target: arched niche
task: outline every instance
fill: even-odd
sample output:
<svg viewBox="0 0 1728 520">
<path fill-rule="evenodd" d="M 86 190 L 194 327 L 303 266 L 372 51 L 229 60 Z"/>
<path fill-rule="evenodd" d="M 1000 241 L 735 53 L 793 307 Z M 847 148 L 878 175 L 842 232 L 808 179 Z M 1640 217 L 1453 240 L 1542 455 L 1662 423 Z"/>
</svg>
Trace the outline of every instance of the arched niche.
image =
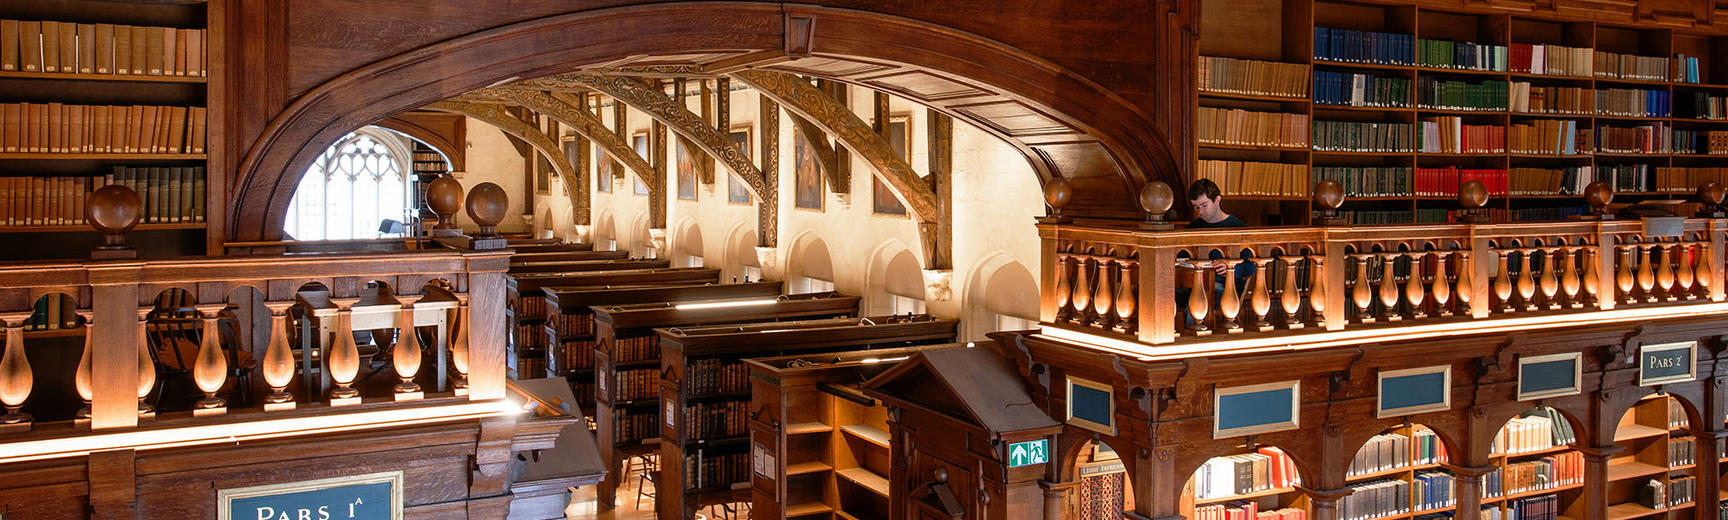
<svg viewBox="0 0 1728 520">
<path fill-rule="evenodd" d="M 681 222 L 670 246 L 672 253 L 670 260 L 673 267 L 702 267 L 705 263 L 705 252 L 702 234 L 700 227 L 693 219 L 687 219 Z"/>
<path fill-rule="evenodd" d="M 788 292 L 792 294 L 829 291 L 834 289 L 834 277 L 833 266 L 828 248 L 823 240 L 813 234 L 806 234 L 796 241 L 789 257 L 787 272 Z"/>
</svg>

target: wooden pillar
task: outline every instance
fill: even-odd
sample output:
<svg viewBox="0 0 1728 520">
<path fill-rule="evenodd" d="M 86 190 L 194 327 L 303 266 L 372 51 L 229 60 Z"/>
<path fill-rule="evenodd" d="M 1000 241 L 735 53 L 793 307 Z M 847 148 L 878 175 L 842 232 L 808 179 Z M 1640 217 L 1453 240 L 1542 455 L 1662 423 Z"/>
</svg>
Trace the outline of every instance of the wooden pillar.
<svg viewBox="0 0 1728 520">
<path fill-rule="evenodd" d="M 468 321 L 460 325 L 467 330 L 469 371 L 468 378 L 469 397 L 472 401 L 505 398 L 506 358 L 507 332 L 505 328 L 505 273 L 501 270 L 488 272 L 469 272 L 469 290 Z"/>
<path fill-rule="evenodd" d="M 91 518 L 101 520 L 136 519 L 137 515 L 134 505 L 136 501 L 136 488 L 135 451 L 131 450 L 95 451 L 88 456 L 89 498 Z"/>
<path fill-rule="evenodd" d="M 1329 331 L 1343 330 L 1347 322 L 1345 271 L 1347 260 L 1344 242 L 1331 240 L 1329 237 L 1324 244 L 1325 261 L 1319 274 L 1323 276 L 1326 290 L 1324 301 L 1325 314 L 1325 329 Z M 1364 283 L 1361 279 L 1357 283 Z"/>
<path fill-rule="evenodd" d="M 1141 248 L 1140 279 L 1140 326 L 1137 339 L 1147 343 L 1169 343 L 1175 341 L 1177 334 L 1177 306 L 1182 302 L 1177 302 L 1175 296 L 1175 279 L 1172 275 L 1175 269 L 1177 249 L 1173 247 Z"/>
<path fill-rule="evenodd" d="M 1618 296 L 1616 276 L 1618 271 L 1615 266 L 1616 250 L 1616 243 L 1614 235 L 1602 232 L 1601 224 L 1597 224 L 1596 242 L 1597 246 L 1597 254 L 1590 260 L 1595 263 L 1596 283 L 1598 290 L 1595 296 L 1597 308 L 1601 310 L 1610 310 L 1615 308 Z M 1719 261 L 1720 253 L 1713 251 L 1712 263 Z"/>
<path fill-rule="evenodd" d="M 1349 488 L 1319 490 L 1304 488 L 1299 488 L 1310 500 L 1309 520 L 1345 520 L 1339 515 L 1338 502 L 1350 494 L 1353 490 Z"/>
<path fill-rule="evenodd" d="M 1079 481 L 1060 483 L 1045 481 L 1038 481 L 1039 486 L 1043 489 L 1044 497 L 1043 520 L 1060 520 L 1066 517 L 1068 500 L 1069 496 Z"/>
<path fill-rule="evenodd" d="M 1582 495 L 1584 516 L 1581 518 L 1594 519 L 1606 518 L 1607 502 L 1606 489 L 1608 485 L 1607 476 L 1608 462 L 1612 456 L 1624 450 L 1621 446 L 1614 444 L 1610 438 L 1608 444 L 1577 448 L 1584 458 L 1584 467 Z M 1592 442 L 1597 442 L 1594 438 L 1604 430 L 1599 430 L 1591 433 Z M 1709 493 L 1713 490 L 1700 488 L 1700 492 Z"/>
<path fill-rule="evenodd" d="M 1725 269 L 1725 260 L 1728 256 L 1725 252 L 1724 243 L 1724 235 L 1728 230 L 1728 219 L 1711 219 L 1708 226 L 1708 247 L 1707 252 L 1709 275 L 1710 282 L 1708 288 L 1710 301 L 1719 302 L 1728 300 L 1728 292 L 1724 288 L 1728 283 L 1724 283 Z"/>
<path fill-rule="evenodd" d="M 92 356 L 92 380 L 96 383 L 93 387 L 91 425 L 93 429 L 136 427 L 139 419 L 142 371 L 141 350 L 146 344 L 143 331 L 144 316 L 139 306 L 138 268 L 134 267 L 124 272 L 111 273 L 117 278 L 131 278 L 123 283 L 92 285 L 92 313 L 96 320 L 89 333 L 94 334 L 95 351 Z"/>
<path fill-rule="evenodd" d="M 758 126 L 760 135 L 759 166 L 765 177 L 765 189 L 757 201 L 758 209 L 758 247 L 777 248 L 778 216 L 779 203 L 778 194 L 779 181 L 780 113 L 779 105 L 764 94 L 760 100 Z M 761 266 L 764 276 L 769 266 Z"/>
<path fill-rule="evenodd" d="M 1471 466 L 1457 466 L 1446 464 L 1441 467 L 1452 473 L 1454 480 L 1455 520 L 1475 520 L 1480 513 L 1482 501 L 1481 490 L 1481 481 L 1483 476 L 1496 470 L 1498 466 L 1491 465 Z"/>
<path fill-rule="evenodd" d="M 1058 312 L 1056 290 L 1056 277 L 1060 275 L 1057 254 L 1057 241 L 1053 232 L 1040 229 L 1040 264 L 1038 273 L 1040 293 L 1040 321 L 1047 323 L 1052 323 L 1056 321 Z M 1141 319 L 1145 320 L 1145 314 L 1144 310 L 1141 314 Z M 1142 289 L 1143 299 L 1146 290 Z"/>
<path fill-rule="evenodd" d="M 1478 319 L 1488 318 L 1492 307 L 1491 295 L 1493 288 L 1490 268 L 1498 261 L 1498 255 L 1494 253 L 1489 243 L 1489 239 L 1473 236 L 1470 240 L 1470 250 L 1469 265 L 1459 267 L 1471 269 L 1471 293 L 1469 297 L 1470 317 Z"/>
</svg>

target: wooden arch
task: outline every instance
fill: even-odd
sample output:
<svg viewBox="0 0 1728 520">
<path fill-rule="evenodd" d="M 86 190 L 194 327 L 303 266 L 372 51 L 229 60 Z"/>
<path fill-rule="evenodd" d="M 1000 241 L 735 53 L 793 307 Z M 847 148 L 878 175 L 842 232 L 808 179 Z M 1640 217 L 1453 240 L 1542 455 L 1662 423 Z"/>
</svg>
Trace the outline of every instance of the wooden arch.
<svg viewBox="0 0 1728 520">
<path fill-rule="evenodd" d="M 374 124 L 378 126 L 397 131 L 414 138 L 440 151 L 451 163 L 452 171 L 466 171 L 465 158 L 466 145 L 464 141 L 465 133 L 465 121 L 460 115 L 414 112 L 389 117 Z M 434 128 L 439 125 L 445 128 Z"/>
<path fill-rule="evenodd" d="M 676 2 L 590 10 L 530 20 L 472 33 L 415 49 L 345 73 L 308 91 L 272 120 L 240 164 L 228 235 L 233 240 L 278 239 L 290 198 L 305 168 L 322 149 L 348 131 L 398 113 L 513 78 L 532 78 L 650 56 L 711 56 L 704 69 L 727 74 L 751 66 L 846 81 L 893 92 L 928 105 L 992 133 L 1019 149 L 1042 179 L 1067 178 L 1075 189 L 1071 214 L 1111 218 L 1138 218 L 1135 193 L 1148 179 L 1176 183 L 1181 178 L 1171 148 L 1151 117 L 1131 102 L 1090 79 L 1022 49 L 951 27 L 882 13 L 765 2 Z"/>
<path fill-rule="evenodd" d="M 567 195 L 576 201 L 577 191 L 589 189 L 583 170 L 573 167 L 562 153 L 556 141 L 534 126 L 506 113 L 501 106 L 459 101 L 441 101 L 426 106 L 430 110 L 459 114 L 493 125 L 502 131 L 524 141 L 544 156 L 562 179 Z"/>
</svg>

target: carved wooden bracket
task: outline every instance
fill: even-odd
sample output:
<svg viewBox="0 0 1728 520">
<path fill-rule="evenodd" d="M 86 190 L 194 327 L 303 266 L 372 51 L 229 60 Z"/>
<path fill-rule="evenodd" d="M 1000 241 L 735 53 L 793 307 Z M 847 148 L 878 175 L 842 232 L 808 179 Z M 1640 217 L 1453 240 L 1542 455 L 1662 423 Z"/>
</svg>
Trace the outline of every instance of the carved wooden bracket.
<svg viewBox="0 0 1728 520">
<path fill-rule="evenodd" d="M 577 191 L 586 189 L 587 185 L 579 170 L 569 163 L 556 141 L 535 126 L 509 114 L 499 105 L 476 103 L 460 99 L 440 101 L 426 106 L 425 109 L 464 115 L 493 125 L 508 134 L 526 142 L 545 157 L 563 181 L 564 188 L 573 201 L 578 197 Z"/>
</svg>

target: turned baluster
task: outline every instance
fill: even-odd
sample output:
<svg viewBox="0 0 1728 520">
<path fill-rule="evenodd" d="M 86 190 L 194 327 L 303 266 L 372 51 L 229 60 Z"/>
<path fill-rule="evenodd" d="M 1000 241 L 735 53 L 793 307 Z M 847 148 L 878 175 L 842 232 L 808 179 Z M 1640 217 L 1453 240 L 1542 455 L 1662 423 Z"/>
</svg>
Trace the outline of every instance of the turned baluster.
<svg viewBox="0 0 1728 520">
<path fill-rule="evenodd" d="M 1115 307 L 1117 319 L 1117 328 L 1125 334 L 1133 334 L 1137 329 L 1138 321 L 1135 317 L 1138 296 L 1137 287 L 1134 281 L 1139 266 L 1137 260 L 1131 259 L 1116 263 L 1119 267 L 1119 280 L 1115 287 L 1116 296 Z"/>
<path fill-rule="evenodd" d="M 1557 298 L 1560 290 L 1560 272 L 1562 268 L 1561 261 L 1560 248 L 1553 248 L 1544 251 L 1546 255 L 1545 266 L 1538 280 L 1539 288 L 1543 297 L 1543 301 L 1547 308 L 1552 309 L 1560 308 Z"/>
<path fill-rule="evenodd" d="M 1639 265 L 1637 275 L 1638 288 L 1643 295 L 1643 300 L 1647 302 L 1659 301 L 1654 290 L 1656 286 L 1656 281 L 1654 261 L 1657 246 L 1653 245 L 1647 248 L 1642 246 L 1634 246 L 1634 252 L 1638 257 Z"/>
<path fill-rule="evenodd" d="M 1580 249 L 1584 266 L 1582 280 L 1584 298 L 1585 302 L 1580 303 L 1600 304 L 1600 282 L 1601 276 L 1598 256 L 1603 254 L 1598 246 L 1586 246 Z"/>
<path fill-rule="evenodd" d="M 1092 319 L 1089 313 L 1092 294 L 1092 286 L 1090 272 L 1092 268 L 1089 256 L 1076 255 L 1076 276 L 1072 301 L 1074 312 L 1073 321 L 1080 324 L 1090 324 Z"/>
<path fill-rule="evenodd" d="M 1220 259 L 1215 262 L 1225 262 L 1228 267 L 1225 273 L 1224 290 L 1221 300 L 1219 312 L 1224 321 L 1223 328 L 1226 333 L 1234 333 L 1242 331 L 1242 327 L 1238 320 L 1242 307 L 1242 302 L 1238 293 L 1235 289 L 1236 283 L 1235 266 L 1243 261 L 1237 260 Z"/>
<path fill-rule="evenodd" d="M 1389 252 L 1380 254 L 1381 261 L 1379 283 L 1379 300 L 1383 307 L 1384 319 L 1389 322 L 1399 321 L 1401 316 L 1397 308 L 1400 292 L 1395 273 L 1396 258 L 1402 254 Z"/>
<path fill-rule="evenodd" d="M 1652 258 L 1661 258 L 1655 268 L 1655 290 L 1651 291 L 1653 295 L 1660 293 L 1665 300 L 1674 300 L 1676 291 L 1675 284 L 1677 277 L 1673 269 L 1674 259 L 1673 252 L 1677 250 L 1677 246 L 1651 245 Z"/>
<path fill-rule="evenodd" d="M 1712 268 L 1710 264 L 1710 256 L 1708 247 L 1709 241 L 1705 240 L 1697 249 L 1697 253 L 1693 255 L 1695 264 L 1693 271 L 1698 292 L 1705 298 L 1709 298 L 1710 288 L 1714 281 Z"/>
<path fill-rule="evenodd" d="M 155 411 L 153 406 L 148 403 L 148 397 L 153 392 L 157 377 L 156 368 L 147 334 L 148 317 L 154 310 L 154 306 L 141 306 L 136 309 L 138 367 L 139 377 L 137 390 L 138 408 L 138 415 L 142 418 L 154 417 Z"/>
<path fill-rule="evenodd" d="M 1326 324 L 1324 313 L 1325 307 L 1327 278 L 1324 269 L 1322 256 L 1308 255 L 1310 284 L 1309 295 L 1309 304 L 1312 316 L 1312 320 L 1317 327 L 1324 328 Z"/>
<path fill-rule="evenodd" d="M 1675 287 L 1672 294 L 1684 299 L 1691 299 L 1694 295 L 1694 282 L 1695 278 L 1692 266 L 1692 244 L 1682 243 L 1674 246 L 1675 255 L 1674 260 L 1677 264 L 1675 276 Z"/>
<path fill-rule="evenodd" d="M 1212 332 L 1206 323 L 1209 308 L 1209 292 L 1212 286 L 1210 264 L 1209 262 L 1197 262 L 1192 275 L 1192 286 L 1187 303 L 1188 312 L 1193 322 L 1191 329 L 1198 337 L 1208 335 Z"/>
<path fill-rule="evenodd" d="M 1069 305 L 1072 299 L 1072 285 L 1069 279 L 1073 274 L 1071 267 L 1072 257 L 1067 253 L 1058 253 L 1057 262 L 1055 268 L 1056 321 L 1064 321 L 1072 318 L 1072 311 Z"/>
<path fill-rule="evenodd" d="M 1567 305 L 1572 308 L 1579 308 L 1583 306 L 1579 296 L 1581 288 L 1581 281 L 1577 261 L 1582 248 L 1574 246 L 1568 246 L 1562 249 L 1564 254 L 1557 265 L 1562 265 L 1561 278 L 1561 286 Z"/>
<path fill-rule="evenodd" d="M 1358 311 L 1358 318 L 1361 323 L 1371 323 L 1375 321 L 1373 316 L 1368 312 L 1372 304 L 1372 294 L 1369 289 L 1369 264 L 1367 255 L 1350 255 L 1356 267 L 1356 275 L 1351 294 L 1354 305 Z"/>
<path fill-rule="evenodd" d="M 1435 263 L 1435 273 L 1431 280 L 1430 291 L 1434 303 L 1432 316 L 1443 317 L 1451 315 L 1446 308 L 1450 300 L 1450 286 L 1448 278 L 1448 260 L 1450 256 L 1449 252 L 1439 251 L 1434 253 Z"/>
<path fill-rule="evenodd" d="M 23 341 L 25 325 L 30 318 L 31 313 L 13 313 L 0 316 L 6 329 L 6 334 L 4 350 L 0 352 L 0 404 L 6 408 L 6 413 L 0 416 L 0 432 L 13 431 L 26 431 L 30 429 L 32 417 L 20 411 L 33 390 L 33 373 L 26 355 Z"/>
<path fill-rule="evenodd" d="M 1457 307 L 1454 311 L 1454 315 L 1467 316 L 1471 315 L 1470 306 L 1473 295 L 1473 275 L 1474 265 L 1470 259 L 1470 253 L 1466 251 L 1458 251 L 1459 258 L 1456 278 L 1457 300 Z"/>
<path fill-rule="evenodd" d="M 1616 267 L 1616 285 L 1619 292 L 1618 299 L 1630 303 L 1634 301 L 1632 290 L 1635 286 L 1635 278 L 1633 274 L 1633 269 L 1631 249 L 1635 246 L 1621 246 L 1616 248 L 1618 259 Z"/>
<path fill-rule="evenodd" d="M 292 381 L 295 370 L 294 361 L 287 334 L 289 323 L 287 310 L 295 304 L 291 301 L 267 301 L 263 303 L 271 312 L 271 329 L 266 351 L 261 367 L 262 377 L 272 392 L 265 398 L 264 411 L 288 410 L 296 408 L 296 404 L 292 395 L 285 389 Z"/>
<path fill-rule="evenodd" d="M 1254 263 L 1256 267 L 1253 277 L 1253 294 L 1250 301 L 1254 312 L 1256 316 L 1254 325 L 1255 329 L 1263 332 L 1273 330 L 1273 326 L 1269 319 L 1272 302 L 1270 292 L 1271 288 L 1267 284 L 1267 279 L 1270 275 L 1268 270 L 1271 258 L 1256 258 L 1249 261 Z M 1228 291 L 1234 288 L 1227 288 Z"/>
<path fill-rule="evenodd" d="M 1114 262 L 1113 258 L 1106 256 L 1100 256 L 1097 260 L 1097 271 L 1094 281 L 1096 287 L 1093 292 L 1093 314 L 1096 318 L 1096 325 L 1101 328 L 1109 329 L 1114 326 L 1114 314 L 1111 307 L 1115 299 L 1115 288 L 1112 282 L 1113 274 L 1118 270 L 1111 267 Z"/>
<path fill-rule="evenodd" d="M 1492 282 L 1493 294 L 1498 300 L 1498 309 L 1503 312 L 1512 311 L 1511 298 L 1513 291 L 1513 286 L 1509 278 L 1509 257 L 1511 250 L 1503 249 L 1496 252 L 1498 257 L 1497 272 Z"/>
<path fill-rule="evenodd" d="M 201 345 L 194 362 L 193 379 L 198 389 L 205 394 L 205 398 L 197 402 L 194 411 L 195 416 L 224 414 L 226 410 L 226 400 L 217 394 L 225 383 L 228 375 L 227 358 L 223 355 L 218 328 L 218 321 L 225 304 L 205 304 L 196 306 L 202 320 Z"/>
<path fill-rule="evenodd" d="M 401 382 L 394 387 L 394 398 L 399 401 L 421 399 L 423 395 L 420 386 L 413 381 L 421 367 L 421 351 L 414 325 L 414 304 L 424 296 L 417 294 L 398 294 L 394 296 L 400 305 L 400 310 L 397 321 L 397 337 L 392 349 L 392 364 Z"/>
<path fill-rule="evenodd" d="M 1524 265 L 1518 278 L 1517 290 L 1521 300 L 1520 309 L 1527 310 L 1535 308 L 1534 299 L 1537 286 L 1536 282 L 1538 262 L 1536 254 L 1538 250 L 1534 248 L 1522 249 Z"/>
<path fill-rule="evenodd" d="M 332 406 L 359 404 L 361 399 L 357 390 L 351 388 L 359 369 L 359 353 L 353 337 L 351 307 L 361 300 L 354 297 L 330 298 L 331 303 L 337 306 L 336 318 L 337 324 L 334 341 L 330 347 L 326 361 L 326 368 L 336 388 L 330 392 Z"/>
<path fill-rule="evenodd" d="M 456 372 L 453 381 L 453 396 L 467 396 L 469 392 L 467 377 L 469 366 L 469 322 L 469 294 L 464 292 L 455 294 L 458 304 L 454 312 L 456 316 L 452 322 L 455 328 L 450 338 L 451 366 Z"/>
<path fill-rule="evenodd" d="M 82 316 L 84 320 L 84 340 L 83 351 L 74 376 L 75 389 L 83 405 L 75 414 L 75 422 L 84 423 L 90 420 L 92 411 L 93 391 L 93 361 L 94 341 L 93 314 L 89 311 L 77 311 L 78 315 Z"/>
<path fill-rule="evenodd" d="M 1280 295 L 1280 302 L 1285 315 L 1285 324 L 1288 329 L 1303 329 L 1302 321 L 1298 318 L 1301 305 L 1301 296 L 1297 281 L 1297 269 L 1300 257 L 1285 257 L 1285 274 L 1284 287 Z"/>
<path fill-rule="evenodd" d="M 1409 303 L 1412 319 L 1424 318 L 1427 314 L 1423 311 L 1424 291 L 1422 276 L 1426 253 L 1408 253 L 1410 269 L 1404 288 L 1405 298 Z"/>
</svg>

